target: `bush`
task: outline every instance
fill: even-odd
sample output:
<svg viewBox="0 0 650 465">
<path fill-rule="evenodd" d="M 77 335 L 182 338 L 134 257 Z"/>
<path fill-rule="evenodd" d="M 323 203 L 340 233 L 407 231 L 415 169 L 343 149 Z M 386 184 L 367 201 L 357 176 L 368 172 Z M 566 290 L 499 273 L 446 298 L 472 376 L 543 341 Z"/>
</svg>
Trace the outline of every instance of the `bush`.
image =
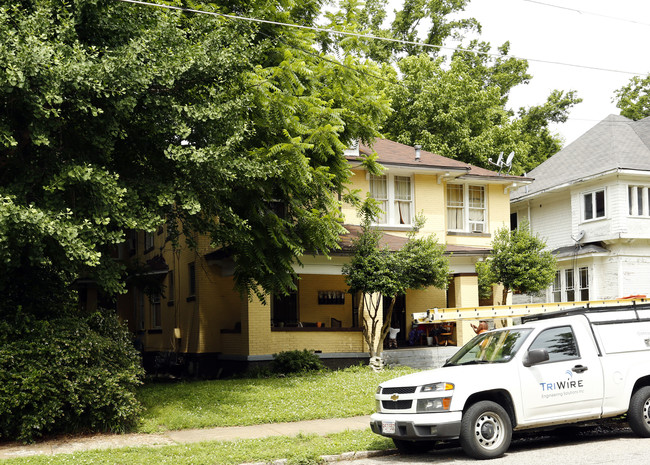
<svg viewBox="0 0 650 465">
<path fill-rule="evenodd" d="M 62 316 L 47 320 L 37 319 L 20 312 L 14 318 L 0 320 L 0 439 L 28 442 L 47 434 L 87 431 L 101 431 L 122 432 L 134 425 L 142 410 L 134 392 L 143 374 L 139 355 L 133 347 L 129 334 L 113 314 L 106 312 L 72 316 Z"/>
<path fill-rule="evenodd" d="M 314 353 L 305 349 L 301 351 L 297 350 L 280 352 L 279 354 L 273 354 L 272 370 L 276 373 L 287 374 L 323 370 L 325 367 L 319 357 Z"/>
</svg>

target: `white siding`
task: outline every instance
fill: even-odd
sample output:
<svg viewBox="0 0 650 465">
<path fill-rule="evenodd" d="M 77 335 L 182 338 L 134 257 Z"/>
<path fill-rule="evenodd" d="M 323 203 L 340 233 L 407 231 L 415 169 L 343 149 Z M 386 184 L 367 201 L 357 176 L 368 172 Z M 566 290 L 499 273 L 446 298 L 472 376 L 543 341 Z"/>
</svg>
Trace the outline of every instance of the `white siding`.
<svg viewBox="0 0 650 465">
<path fill-rule="evenodd" d="M 547 248 L 551 250 L 561 247 L 574 244 L 571 238 L 572 231 L 570 207 L 566 199 L 558 199 L 556 200 L 547 200 L 532 202 L 530 207 L 531 227 L 533 231 L 546 241 Z"/>
<path fill-rule="evenodd" d="M 581 231 L 585 232 L 581 244 L 598 243 L 608 249 L 607 253 L 588 256 L 565 257 L 558 264 L 558 269 L 562 270 L 562 290 L 565 297 L 564 269 L 571 268 L 575 270 L 577 280 L 579 267 L 589 267 L 589 291 L 591 300 L 615 299 L 633 295 L 645 295 L 650 297 L 650 216 L 630 215 L 628 186 L 650 187 L 650 175 L 644 176 L 638 173 L 634 176 L 614 174 L 586 182 L 580 182 L 558 192 L 548 193 L 513 205 L 512 211 L 518 213 L 518 221 L 530 217 L 532 231 L 545 239 L 549 250 L 575 245 L 574 237 Z M 605 217 L 588 221 L 583 221 L 583 193 L 596 191 L 605 188 Z M 550 287 L 544 294 L 547 301 L 553 301 Z M 521 300 L 526 299 L 531 300 L 531 296 L 517 296 Z M 576 282 L 576 294 L 579 292 Z"/>
</svg>

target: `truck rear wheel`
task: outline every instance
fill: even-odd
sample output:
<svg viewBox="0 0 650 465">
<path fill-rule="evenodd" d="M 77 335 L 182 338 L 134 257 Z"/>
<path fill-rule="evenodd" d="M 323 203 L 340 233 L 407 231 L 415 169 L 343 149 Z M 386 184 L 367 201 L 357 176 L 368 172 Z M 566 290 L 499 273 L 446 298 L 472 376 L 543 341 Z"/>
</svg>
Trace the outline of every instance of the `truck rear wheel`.
<svg viewBox="0 0 650 465">
<path fill-rule="evenodd" d="M 463 416 L 461 422 L 460 443 L 465 453 L 474 459 L 487 459 L 499 457 L 505 453 L 509 447 L 512 437 L 512 427 L 509 415 L 499 404 L 489 401 L 481 401 L 470 406 Z"/>
<path fill-rule="evenodd" d="M 650 438 L 650 387 L 645 386 L 639 389 L 632 395 L 628 412 L 628 421 L 630 426 L 634 433 L 641 437 Z"/>
</svg>

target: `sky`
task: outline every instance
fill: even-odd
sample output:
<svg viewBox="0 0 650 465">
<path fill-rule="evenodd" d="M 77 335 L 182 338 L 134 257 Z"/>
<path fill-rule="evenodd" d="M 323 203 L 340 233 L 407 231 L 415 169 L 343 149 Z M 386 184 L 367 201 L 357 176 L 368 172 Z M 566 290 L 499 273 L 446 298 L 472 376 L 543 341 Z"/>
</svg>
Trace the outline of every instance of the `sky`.
<svg viewBox="0 0 650 465">
<path fill-rule="evenodd" d="M 610 114 L 620 114 L 612 100 L 615 91 L 628 83 L 634 74 L 596 70 L 538 62 L 533 60 L 548 61 L 645 74 L 650 73 L 650 0 L 472 0 L 461 17 L 475 17 L 482 25 L 481 39 L 490 42 L 495 49 L 505 41 L 511 41 L 510 55 L 529 59 L 529 73 L 534 76 L 529 84 L 520 86 L 511 92 L 510 105 L 515 110 L 520 107 L 542 104 L 553 89 L 576 90 L 583 102 L 572 108 L 569 121 L 551 128 L 569 144 Z M 403 0 L 390 0 L 390 12 Z"/>
</svg>

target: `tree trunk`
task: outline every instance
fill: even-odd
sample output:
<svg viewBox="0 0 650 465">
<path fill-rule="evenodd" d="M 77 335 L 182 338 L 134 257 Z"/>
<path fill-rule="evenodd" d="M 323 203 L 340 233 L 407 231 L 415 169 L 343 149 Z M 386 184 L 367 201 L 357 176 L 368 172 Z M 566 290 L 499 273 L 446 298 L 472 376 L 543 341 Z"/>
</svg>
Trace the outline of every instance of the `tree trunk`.
<svg viewBox="0 0 650 465">
<path fill-rule="evenodd" d="M 364 326 L 363 332 L 365 341 L 368 345 L 370 358 L 369 363 L 372 368 L 376 371 L 383 369 L 383 361 L 381 355 L 384 341 L 389 331 L 392 313 L 396 299 L 393 296 L 385 319 L 380 326 L 381 317 L 380 310 L 382 308 L 382 297 L 377 298 L 373 295 L 368 295 L 364 294 L 362 300 L 361 309 Z M 366 298 L 370 300 L 366 304 Z"/>
<path fill-rule="evenodd" d="M 502 300 L 501 305 L 506 305 L 507 301 L 508 291 L 509 293 L 509 289 L 508 287 L 504 285 L 502 293 Z"/>
</svg>

